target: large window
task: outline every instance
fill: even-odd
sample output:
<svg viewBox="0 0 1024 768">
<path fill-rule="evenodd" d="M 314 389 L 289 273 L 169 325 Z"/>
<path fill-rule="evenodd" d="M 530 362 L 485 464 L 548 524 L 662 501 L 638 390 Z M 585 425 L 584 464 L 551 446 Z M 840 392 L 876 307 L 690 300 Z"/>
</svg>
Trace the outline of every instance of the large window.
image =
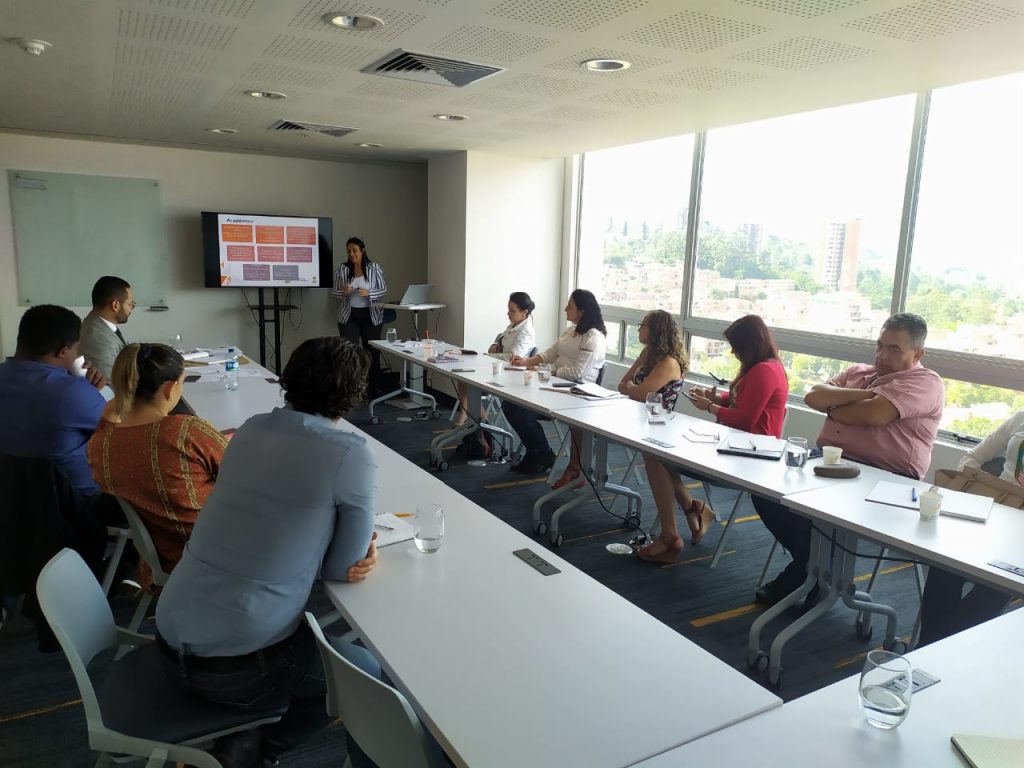
<svg viewBox="0 0 1024 768">
<path fill-rule="evenodd" d="M 731 378 L 737 365 L 721 335 L 727 324 L 745 313 L 759 313 L 773 329 L 796 398 L 854 361 L 870 362 L 882 322 L 893 310 L 920 313 L 930 325 L 926 363 L 945 379 L 947 396 L 942 428 L 960 435 L 982 437 L 1024 406 L 1024 78 L 1024 74 L 759 122 L 585 155 L 581 188 L 577 286 L 594 287 L 615 329 L 619 344 L 610 339 L 610 356 L 628 360 L 640 352 L 635 328 L 645 309 L 662 308 L 677 313 L 690 339 L 691 371 Z M 691 185 L 690 167 L 702 169 Z"/>
<path fill-rule="evenodd" d="M 577 286 L 592 290 L 603 306 L 616 306 L 639 310 L 664 309 L 676 314 L 681 311 L 688 201 L 694 141 L 693 135 L 689 135 L 590 153 L 584 158 L 578 251 Z"/>
<path fill-rule="evenodd" d="M 770 326 L 870 339 L 875 337 L 881 322 L 889 316 L 914 107 L 913 95 L 710 131 L 707 140 L 702 188 L 692 315 L 729 321 L 748 313 L 760 314 Z"/>
</svg>

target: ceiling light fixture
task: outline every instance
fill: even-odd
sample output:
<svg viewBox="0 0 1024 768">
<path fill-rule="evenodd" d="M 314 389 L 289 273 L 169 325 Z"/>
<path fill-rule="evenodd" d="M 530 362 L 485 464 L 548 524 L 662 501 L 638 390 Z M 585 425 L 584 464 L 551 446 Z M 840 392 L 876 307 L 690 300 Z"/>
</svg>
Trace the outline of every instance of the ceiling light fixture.
<svg viewBox="0 0 1024 768">
<path fill-rule="evenodd" d="M 379 143 L 372 143 L 368 142 L 366 143 L 358 143 L 356 146 L 363 148 L 370 148 L 374 149 L 379 148 L 383 148 L 383 145 Z"/>
<path fill-rule="evenodd" d="M 238 133 L 238 129 L 228 128 L 207 128 L 206 131 L 215 134 L 234 134 Z"/>
<path fill-rule="evenodd" d="M 379 29 L 384 26 L 384 22 L 379 18 L 368 15 L 362 15 L 351 13 L 342 12 L 340 13 L 331 13 L 327 14 L 323 17 L 325 21 L 337 27 L 351 31 L 366 32 Z"/>
<path fill-rule="evenodd" d="M 467 115 L 453 114 L 446 114 L 443 113 L 439 114 L 435 114 L 432 116 L 436 119 L 443 121 L 463 121 L 468 119 Z"/>
<path fill-rule="evenodd" d="M 280 92 L 257 90 L 245 90 L 244 94 L 253 98 L 272 100 L 279 100 L 286 99 L 287 95 Z"/>
<path fill-rule="evenodd" d="M 581 62 L 580 66 L 590 72 L 602 73 L 622 71 L 631 67 L 631 63 L 629 61 L 613 59 L 592 59 Z"/>
</svg>

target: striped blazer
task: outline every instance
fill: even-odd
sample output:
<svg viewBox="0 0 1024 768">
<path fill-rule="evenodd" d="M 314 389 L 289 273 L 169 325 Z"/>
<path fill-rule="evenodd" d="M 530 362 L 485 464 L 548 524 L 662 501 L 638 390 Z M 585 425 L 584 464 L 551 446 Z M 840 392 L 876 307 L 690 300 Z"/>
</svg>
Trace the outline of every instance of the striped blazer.
<svg viewBox="0 0 1024 768">
<path fill-rule="evenodd" d="M 388 288 L 382 268 L 375 262 L 367 262 L 364 269 L 365 276 L 369 284 L 370 314 L 373 325 L 383 325 L 383 305 Z M 331 294 L 339 300 L 337 320 L 340 324 L 348 322 L 351 314 L 351 307 L 349 297 L 341 291 L 352 279 L 348 261 L 339 265 L 335 271 L 333 288 Z"/>
</svg>

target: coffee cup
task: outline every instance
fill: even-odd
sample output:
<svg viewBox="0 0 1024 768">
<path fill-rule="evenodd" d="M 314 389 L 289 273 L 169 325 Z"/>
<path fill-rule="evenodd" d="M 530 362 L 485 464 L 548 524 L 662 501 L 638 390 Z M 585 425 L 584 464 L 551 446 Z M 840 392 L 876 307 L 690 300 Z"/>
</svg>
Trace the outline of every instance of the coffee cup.
<svg viewBox="0 0 1024 768">
<path fill-rule="evenodd" d="M 826 446 L 822 448 L 824 463 L 827 465 L 834 465 L 840 463 L 842 455 L 842 448 L 833 446 Z"/>
</svg>

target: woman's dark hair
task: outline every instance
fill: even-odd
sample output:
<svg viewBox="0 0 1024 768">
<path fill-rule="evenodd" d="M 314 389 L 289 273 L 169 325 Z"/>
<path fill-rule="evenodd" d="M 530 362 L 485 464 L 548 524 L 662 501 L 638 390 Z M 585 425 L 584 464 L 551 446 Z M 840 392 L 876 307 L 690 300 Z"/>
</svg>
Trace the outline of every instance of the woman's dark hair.
<svg viewBox="0 0 1024 768">
<path fill-rule="evenodd" d="M 525 311 L 529 316 L 536 306 L 530 297 L 526 292 L 518 291 L 510 294 L 509 301 L 517 306 L 521 311 Z"/>
<path fill-rule="evenodd" d="M 111 384 L 114 391 L 114 408 L 118 418 L 123 418 L 129 413 L 136 402 L 149 403 L 164 383 L 177 381 L 184 371 L 184 361 L 182 355 L 165 344 L 133 343 L 126 346 L 118 355 L 112 367 Z"/>
<path fill-rule="evenodd" d="M 362 253 L 362 261 L 364 275 L 367 271 L 366 266 L 372 263 L 366 251 L 365 242 L 361 239 L 357 237 L 350 237 L 346 242 L 346 250 L 348 245 L 354 244 L 358 246 Z M 354 275 L 354 266 L 350 259 L 346 261 L 350 275 Z"/>
<path fill-rule="evenodd" d="M 668 356 L 678 361 L 682 375 L 687 371 L 688 363 L 681 332 L 673 316 L 665 310 L 655 310 L 648 313 L 643 321 L 648 329 L 648 342 L 639 355 L 640 362 L 639 371 L 646 377 L 654 367 Z"/>
<path fill-rule="evenodd" d="M 726 328 L 723 335 L 740 361 L 742 367 L 729 388 L 734 389 L 738 381 L 754 366 L 766 360 L 778 359 L 778 349 L 768 328 L 760 316 L 751 314 L 737 319 Z"/>
<path fill-rule="evenodd" d="M 575 334 L 582 335 L 595 328 L 603 334 L 607 335 L 600 306 L 592 292 L 582 289 L 577 289 L 572 292 L 570 298 L 582 315 L 575 329 Z"/>
<path fill-rule="evenodd" d="M 365 391 L 370 363 L 370 356 L 368 352 L 336 336 L 309 338 L 293 351 L 280 378 L 285 399 L 295 410 L 335 420 L 345 415 L 360 402 Z"/>
</svg>

